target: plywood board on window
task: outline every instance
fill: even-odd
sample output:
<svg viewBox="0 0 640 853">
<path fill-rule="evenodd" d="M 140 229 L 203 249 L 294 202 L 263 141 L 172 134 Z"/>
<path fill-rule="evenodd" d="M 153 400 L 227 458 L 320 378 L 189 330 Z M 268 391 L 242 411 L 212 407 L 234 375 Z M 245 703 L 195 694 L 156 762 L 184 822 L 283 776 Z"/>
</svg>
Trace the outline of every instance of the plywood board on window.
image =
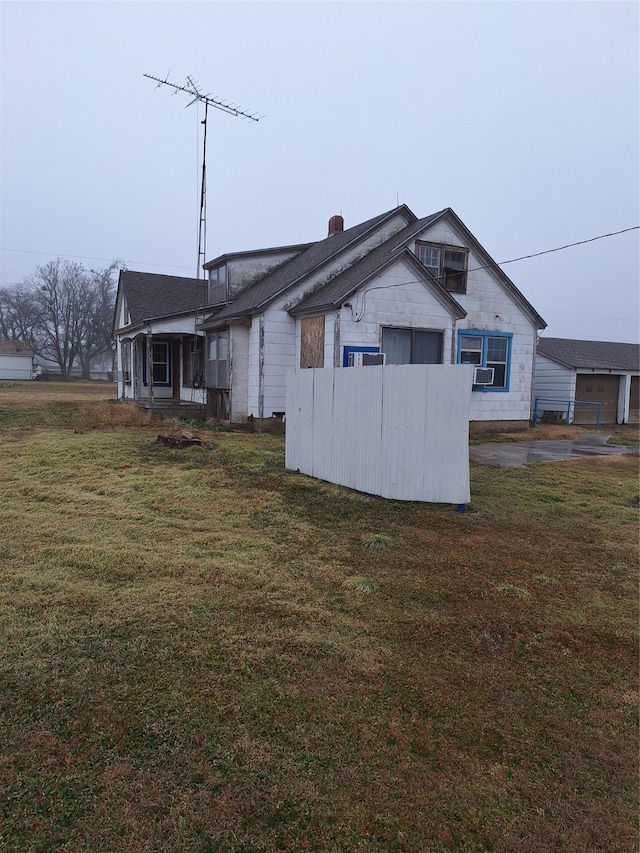
<svg viewBox="0 0 640 853">
<path fill-rule="evenodd" d="M 324 344 L 325 318 L 323 314 L 321 316 L 302 318 L 301 323 L 301 345 L 300 368 L 320 368 L 324 367 Z"/>
</svg>

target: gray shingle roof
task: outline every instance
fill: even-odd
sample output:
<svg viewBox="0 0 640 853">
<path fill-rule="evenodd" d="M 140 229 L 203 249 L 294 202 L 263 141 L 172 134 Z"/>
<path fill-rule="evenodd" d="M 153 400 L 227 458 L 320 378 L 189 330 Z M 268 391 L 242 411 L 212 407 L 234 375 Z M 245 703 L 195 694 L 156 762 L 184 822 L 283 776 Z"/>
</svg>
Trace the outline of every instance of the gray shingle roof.
<svg viewBox="0 0 640 853">
<path fill-rule="evenodd" d="M 415 216 L 404 204 L 351 228 L 310 245 L 310 247 L 282 265 L 240 294 L 236 300 L 223 308 L 205 321 L 205 325 L 209 319 L 219 321 L 254 313 L 295 283 L 302 279 L 337 254 L 378 226 L 397 212 L 402 212 L 406 217 L 415 221 Z"/>
<path fill-rule="evenodd" d="M 539 354 L 568 367 L 575 368 L 640 371 L 640 344 L 578 340 L 572 339 L 541 337 L 538 343 L 537 350 Z"/>
<path fill-rule="evenodd" d="M 440 211 L 405 227 L 331 280 L 307 296 L 289 310 L 292 315 L 305 313 L 311 310 L 321 310 L 330 309 L 339 305 L 379 271 L 386 267 L 389 263 L 402 255 L 408 241 L 445 212 Z M 465 314 L 455 300 L 447 294 L 450 299 L 462 312 L 461 317 Z M 425 278 L 432 278 L 424 267 Z M 433 285 L 439 286 L 433 279 Z"/>
<path fill-rule="evenodd" d="M 20 355 L 24 356 L 33 355 L 33 348 L 31 344 L 26 342 L 18 341 L 0 340 L 0 354 L 5 355 Z"/>
<path fill-rule="evenodd" d="M 132 324 L 152 319 L 196 311 L 204 306 L 205 290 L 205 282 L 197 279 L 151 273 L 124 270 L 120 272 L 119 287 L 125 296 Z"/>
</svg>

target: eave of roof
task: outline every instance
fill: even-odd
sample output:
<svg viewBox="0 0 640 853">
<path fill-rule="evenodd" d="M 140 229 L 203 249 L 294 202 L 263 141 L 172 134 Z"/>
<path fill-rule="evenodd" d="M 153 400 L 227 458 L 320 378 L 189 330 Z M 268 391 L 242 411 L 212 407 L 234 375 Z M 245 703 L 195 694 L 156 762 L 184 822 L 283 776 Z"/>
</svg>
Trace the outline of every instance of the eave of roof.
<svg viewBox="0 0 640 853">
<path fill-rule="evenodd" d="M 453 223 L 462 233 L 470 246 L 488 268 L 493 271 L 513 298 L 530 317 L 538 329 L 541 330 L 547 327 L 547 323 L 526 298 L 512 281 L 478 241 L 451 208 L 447 208 L 442 214 L 450 216 Z"/>
<path fill-rule="evenodd" d="M 269 254 L 275 254 L 285 252 L 296 251 L 301 252 L 313 245 L 313 241 L 309 243 L 297 244 L 255 250 L 241 251 L 228 253 L 218 256 L 202 265 L 204 270 L 209 270 L 227 261 Z"/>
<path fill-rule="evenodd" d="M 640 372 L 640 344 L 634 344 L 619 342 L 611 342 L 558 338 L 546 338 L 542 337 L 538 342 L 537 350 L 538 354 L 569 369 L 608 370 L 636 372 Z"/>
<path fill-rule="evenodd" d="M 285 263 L 241 293 L 235 301 L 222 309 L 214 318 L 216 322 L 221 319 L 233 319 L 243 316 L 249 316 L 261 311 L 289 289 L 302 281 L 342 252 L 356 244 L 381 225 L 399 213 L 412 222 L 417 221 L 414 213 L 405 205 L 401 205 L 344 231 L 310 245 L 308 249 Z M 202 327 L 209 323 L 208 317 Z"/>
<path fill-rule="evenodd" d="M 400 260 L 410 264 L 427 288 L 446 309 L 459 319 L 466 317 L 467 312 L 455 299 L 431 274 L 405 243 L 423 228 L 425 222 L 435 220 L 440 214 L 435 214 L 413 225 L 394 235 L 324 286 L 313 292 L 289 309 L 289 313 L 294 316 L 335 309 L 359 290 L 390 266 Z M 399 239 L 403 233 L 405 239 Z"/>
</svg>

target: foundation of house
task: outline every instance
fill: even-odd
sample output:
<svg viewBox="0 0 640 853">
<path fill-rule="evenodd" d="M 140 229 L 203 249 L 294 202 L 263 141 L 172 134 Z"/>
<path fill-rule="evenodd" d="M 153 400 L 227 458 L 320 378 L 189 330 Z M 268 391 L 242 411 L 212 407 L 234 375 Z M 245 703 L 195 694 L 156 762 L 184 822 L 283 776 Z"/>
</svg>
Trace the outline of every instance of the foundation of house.
<svg viewBox="0 0 640 853">
<path fill-rule="evenodd" d="M 469 426 L 469 435 L 481 435 L 491 433 L 513 432 L 518 431 L 525 431 L 529 428 L 530 424 L 529 420 L 494 420 L 490 421 L 470 421 Z"/>
</svg>

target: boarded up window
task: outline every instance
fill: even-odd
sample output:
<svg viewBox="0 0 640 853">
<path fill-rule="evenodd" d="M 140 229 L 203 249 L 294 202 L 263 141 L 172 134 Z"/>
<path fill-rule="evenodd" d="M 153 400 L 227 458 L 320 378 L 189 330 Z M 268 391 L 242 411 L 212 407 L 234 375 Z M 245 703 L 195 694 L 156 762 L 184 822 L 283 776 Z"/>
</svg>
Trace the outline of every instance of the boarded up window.
<svg viewBox="0 0 640 853">
<path fill-rule="evenodd" d="M 320 368 L 324 367 L 324 340 L 325 316 L 318 316 L 316 317 L 302 318 L 301 323 L 301 343 L 300 368 Z"/>
</svg>

